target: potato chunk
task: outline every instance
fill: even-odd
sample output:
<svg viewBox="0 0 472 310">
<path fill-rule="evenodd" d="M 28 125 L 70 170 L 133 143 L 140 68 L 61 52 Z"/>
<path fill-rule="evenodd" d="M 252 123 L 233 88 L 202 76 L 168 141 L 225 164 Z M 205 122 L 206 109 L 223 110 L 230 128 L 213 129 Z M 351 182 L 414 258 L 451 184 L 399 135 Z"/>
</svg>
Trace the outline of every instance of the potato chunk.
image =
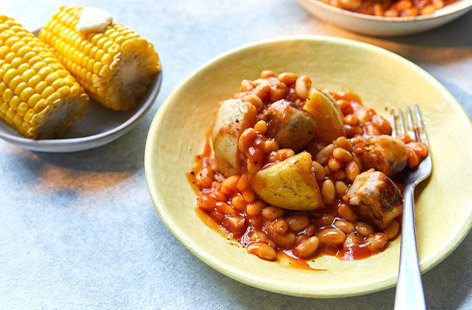
<svg viewBox="0 0 472 310">
<path fill-rule="evenodd" d="M 380 230 L 384 230 L 390 223 L 394 219 L 402 213 L 402 195 L 400 190 L 391 179 L 381 172 L 371 169 L 357 176 L 344 198 L 358 215 L 361 218 L 366 222 L 375 226 Z"/>
<path fill-rule="evenodd" d="M 364 167 L 367 168 L 373 168 L 382 172 L 388 176 L 392 176 L 401 171 L 406 167 L 409 154 L 409 152 L 405 144 L 397 138 L 387 135 L 382 135 L 378 136 L 374 136 L 360 141 L 359 145 L 355 145 L 356 152 L 360 158 Z"/>
<path fill-rule="evenodd" d="M 238 149 L 238 141 L 241 134 L 245 129 L 254 125 L 256 121 L 256 108 L 252 104 L 239 99 L 231 99 L 223 102 L 220 106 L 215 124 L 212 131 L 212 143 L 219 171 L 226 176 L 230 176 L 239 173 L 241 168 L 241 161 Z"/>
<path fill-rule="evenodd" d="M 316 121 L 315 136 L 326 143 L 330 143 L 337 138 L 345 135 L 343 124 L 343 116 L 336 102 L 330 95 L 316 89 L 312 89 L 309 96 L 304 104 L 303 109 L 310 113 L 314 117 Z"/>
<path fill-rule="evenodd" d="M 315 175 L 312 171 L 312 162 L 311 155 L 305 151 L 259 171 L 250 178 L 250 184 L 259 197 L 268 203 L 278 207 L 294 210 L 311 210 L 323 207 L 320 191 Z"/>
<path fill-rule="evenodd" d="M 290 148 L 295 150 L 299 150 L 308 144 L 313 138 L 315 133 L 316 123 L 315 119 L 307 112 L 299 108 L 292 102 L 285 100 L 279 100 L 271 105 L 262 116 L 268 125 L 268 129 L 267 134 L 277 142 L 280 147 L 285 148 Z"/>
</svg>

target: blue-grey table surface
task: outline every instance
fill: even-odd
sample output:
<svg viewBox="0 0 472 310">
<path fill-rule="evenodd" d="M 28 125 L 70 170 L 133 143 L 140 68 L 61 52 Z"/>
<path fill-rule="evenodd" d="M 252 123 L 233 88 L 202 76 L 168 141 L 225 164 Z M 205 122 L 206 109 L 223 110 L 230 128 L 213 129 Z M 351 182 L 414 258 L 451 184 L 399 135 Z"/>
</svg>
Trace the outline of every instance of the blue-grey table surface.
<svg viewBox="0 0 472 310">
<path fill-rule="evenodd" d="M 139 0 L 49 1 L 1 0 L 0 13 L 12 16 L 31 29 L 40 27 L 60 4 L 72 3 L 103 8 L 111 12 L 115 18 L 152 41 L 160 54 L 164 69 L 164 82 L 154 108 L 132 131 L 109 145 L 92 150 L 68 154 L 50 154 L 27 151 L 0 141 L 0 309 L 75 309 L 79 308 L 186 309 L 393 309 L 394 289 L 357 297 L 337 299 L 311 299 L 286 296 L 260 290 L 237 282 L 213 270 L 194 256 L 170 234 L 155 211 L 147 192 L 144 174 L 143 159 L 146 135 L 153 116 L 165 98 L 179 82 L 204 62 L 230 49 L 247 43 L 279 36 L 317 34 L 344 37 L 375 44 L 400 54 L 425 69 L 445 85 L 465 108 L 468 114 L 472 116 L 472 12 L 441 28 L 422 34 L 398 38 L 374 38 L 351 33 L 312 18 L 293 0 L 209 0 L 205 1 L 189 0 Z M 472 309 L 472 240 L 470 232 L 463 242 L 449 257 L 423 276 L 427 304 L 430 309 Z M 471 143 L 471 137 L 464 137 L 464 143 Z"/>
</svg>

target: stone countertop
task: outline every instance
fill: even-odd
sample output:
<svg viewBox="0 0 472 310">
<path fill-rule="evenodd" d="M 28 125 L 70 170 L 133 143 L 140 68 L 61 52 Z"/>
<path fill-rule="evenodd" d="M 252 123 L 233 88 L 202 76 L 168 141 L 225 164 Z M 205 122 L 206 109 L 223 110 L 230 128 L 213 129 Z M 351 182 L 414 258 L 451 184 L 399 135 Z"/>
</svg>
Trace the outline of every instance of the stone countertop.
<svg viewBox="0 0 472 310">
<path fill-rule="evenodd" d="M 194 256 L 172 236 L 160 220 L 153 207 L 146 188 L 143 166 L 145 140 L 152 117 L 164 99 L 179 82 L 201 64 L 227 50 L 247 43 L 279 36 L 318 34 L 349 38 L 378 45 L 406 57 L 428 71 L 449 90 L 472 116 L 472 12 L 440 29 L 418 35 L 391 39 L 375 38 L 350 33 L 312 18 L 293 0 L 238 1 L 222 0 L 199 1 L 193 0 L 165 1 L 140 0 L 50 1 L 4 0 L 0 6 L 3 14 L 12 16 L 31 29 L 40 27 L 58 6 L 68 2 L 104 8 L 112 13 L 116 19 L 152 41 L 160 54 L 164 70 L 164 83 L 154 108 L 132 131 L 109 145 L 89 151 L 67 154 L 50 154 L 26 151 L 0 141 L 0 309 L 74 309 L 78 308 L 185 309 L 392 309 L 394 300 L 394 289 L 358 297 L 338 299 L 306 299 L 275 294 L 241 284 L 213 270 Z M 463 243 L 446 259 L 423 277 L 427 302 L 430 309 L 472 309 L 472 240 L 470 232 Z"/>
</svg>

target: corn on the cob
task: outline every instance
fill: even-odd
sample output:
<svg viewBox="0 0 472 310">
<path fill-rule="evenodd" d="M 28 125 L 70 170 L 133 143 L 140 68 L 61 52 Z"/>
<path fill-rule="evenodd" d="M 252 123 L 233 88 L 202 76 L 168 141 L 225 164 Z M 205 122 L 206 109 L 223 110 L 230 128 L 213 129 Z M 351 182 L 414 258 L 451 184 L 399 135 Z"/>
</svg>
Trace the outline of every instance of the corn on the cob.
<svg viewBox="0 0 472 310">
<path fill-rule="evenodd" d="M 51 52 L 46 45 L 12 19 L 0 14 L 0 118 L 25 137 L 37 139 L 60 137 L 65 131 L 76 119 L 80 118 L 87 105 L 88 98 L 83 89 Z"/>
<path fill-rule="evenodd" d="M 158 57 L 151 43 L 132 31 L 115 22 L 106 27 L 104 31 L 84 33 L 78 32 L 76 28 L 83 8 L 79 7 L 62 6 L 47 23 L 44 28 L 40 31 L 39 38 L 53 48 L 54 53 L 64 65 L 95 100 L 107 107 L 116 110 L 127 110 L 135 107 L 145 95 L 156 74 L 160 69 Z"/>
</svg>

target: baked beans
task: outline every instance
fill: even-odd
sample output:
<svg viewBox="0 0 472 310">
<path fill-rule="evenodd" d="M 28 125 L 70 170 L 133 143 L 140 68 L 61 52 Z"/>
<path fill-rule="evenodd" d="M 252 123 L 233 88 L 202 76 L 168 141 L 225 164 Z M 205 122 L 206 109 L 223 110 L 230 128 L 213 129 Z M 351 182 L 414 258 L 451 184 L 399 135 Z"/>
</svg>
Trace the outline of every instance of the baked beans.
<svg viewBox="0 0 472 310">
<path fill-rule="evenodd" d="M 355 146 L 366 136 L 379 135 L 390 135 L 392 130 L 387 120 L 370 108 L 363 106 L 359 97 L 352 93 L 326 91 L 334 98 L 342 113 L 346 135 L 337 138 L 329 144 L 322 142 L 315 137 L 306 148 L 312 156 L 311 170 L 318 184 L 323 205 L 320 209 L 309 211 L 299 211 L 283 209 L 266 202 L 258 196 L 251 186 L 251 180 L 258 171 L 293 156 L 300 151 L 289 148 L 280 148 L 274 137 L 269 137 L 271 122 L 263 117 L 265 111 L 275 100 L 284 99 L 301 108 L 311 92 L 312 82 L 310 77 L 289 72 L 280 73 L 277 77 L 274 72 L 268 70 L 261 72 L 261 78 L 253 81 L 242 80 L 239 92 L 233 96 L 256 106 L 257 113 L 254 123 L 248 128 L 244 128 L 237 139 L 238 159 L 242 162 L 240 173 L 226 176 L 219 172 L 215 156 L 209 143 L 205 147 L 203 153 L 197 156 L 195 167 L 188 177 L 198 189 L 197 207 L 212 219 L 232 237 L 241 242 L 248 252 L 266 260 L 277 260 L 277 252 L 285 252 L 294 258 L 309 259 L 324 254 L 335 255 L 343 259 L 361 259 L 382 251 L 387 246 L 389 241 L 397 237 L 401 228 L 400 221 L 396 218 L 382 231 L 358 215 L 345 198 L 350 187 L 358 175 L 363 172 L 363 165 Z M 409 150 L 408 166 L 414 168 L 428 155 L 428 148 L 403 134 L 401 138 Z M 341 2 L 351 7 L 364 2 L 360 0 L 349 0 Z M 395 7 L 402 12 L 412 8 L 403 0 L 402 4 Z"/>
<path fill-rule="evenodd" d="M 354 232 L 356 229 L 353 223 L 343 220 L 337 220 L 333 225 L 340 230 L 346 234 L 348 234 Z"/>
<path fill-rule="evenodd" d="M 249 216 L 255 216 L 260 214 L 262 210 L 265 206 L 265 203 L 262 201 L 258 201 L 251 203 L 247 204 L 246 209 L 246 214 Z"/>
<path fill-rule="evenodd" d="M 346 236 L 342 231 L 334 228 L 328 228 L 321 231 L 317 235 L 321 243 L 329 245 L 338 245 L 344 243 Z"/>
<path fill-rule="evenodd" d="M 307 98 L 308 97 L 311 86 L 311 79 L 307 76 L 302 76 L 298 77 L 295 83 L 295 94 L 296 94 L 298 98 L 303 100 Z"/>
<path fill-rule="evenodd" d="M 265 243 L 259 242 L 255 242 L 250 244 L 247 246 L 247 251 L 252 254 L 254 254 L 263 259 L 268 260 L 275 260 L 276 256 L 276 253 L 274 249 L 267 244 Z"/>
<path fill-rule="evenodd" d="M 315 174 L 318 181 L 321 181 L 325 179 L 326 173 L 326 172 L 322 165 L 316 161 L 313 161 L 312 164 L 314 171 Z"/>
<path fill-rule="evenodd" d="M 321 191 L 321 195 L 324 203 L 327 204 L 331 204 L 334 202 L 335 196 L 335 187 L 332 180 L 330 179 L 326 179 L 322 184 Z"/>
<path fill-rule="evenodd" d="M 299 232 L 303 230 L 308 226 L 310 222 L 308 218 L 305 216 L 300 215 L 296 215 L 294 216 L 290 216 L 286 218 L 286 220 L 291 230 L 295 232 Z"/>
<path fill-rule="evenodd" d="M 387 226 L 387 228 L 382 232 L 387 236 L 388 240 L 394 239 L 399 233 L 400 229 L 400 225 L 398 221 L 394 220 Z"/>
<path fill-rule="evenodd" d="M 319 241 L 318 237 L 314 236 L 306 239 L 302 241 L 296 246 L 294 250 L 294 254 L 301 258 L 309 258 L 313 256 L 319 245 Z"/>
<path fill-rule="evenodd" d="M 283 209 L 275 207 L 269 206 L 262 209 L 262 214 L 264 218 L 271 220 L 271 219 L 275 219 L 283 215 L 284 211 Z"/>
</svg>

